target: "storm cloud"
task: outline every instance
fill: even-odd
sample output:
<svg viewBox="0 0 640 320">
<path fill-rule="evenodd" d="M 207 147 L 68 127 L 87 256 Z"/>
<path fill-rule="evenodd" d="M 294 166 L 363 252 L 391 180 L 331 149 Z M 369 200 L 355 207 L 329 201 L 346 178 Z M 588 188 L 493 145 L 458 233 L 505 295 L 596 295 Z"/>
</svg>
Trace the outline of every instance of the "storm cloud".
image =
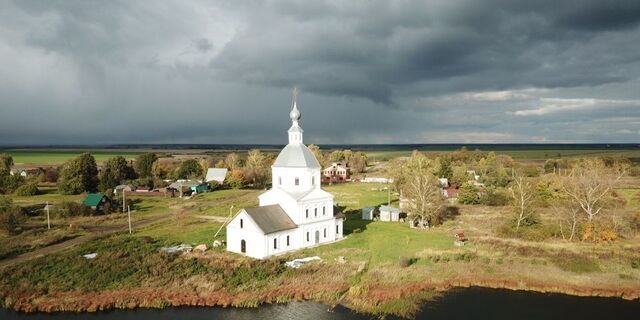
<svg viewBox="0 0 640 320">
<path fill-rule="evenodd" d="M 300 104 L 307 143 L 337 143 L 638 142 L 640 137 L 640 1 L 569 1 L 445 0 L 433 1 L 0 1 L 0 145 L 20 144 L 223 143 L 285 143 L 292 86 L 301 88 Z"/>
</svg>

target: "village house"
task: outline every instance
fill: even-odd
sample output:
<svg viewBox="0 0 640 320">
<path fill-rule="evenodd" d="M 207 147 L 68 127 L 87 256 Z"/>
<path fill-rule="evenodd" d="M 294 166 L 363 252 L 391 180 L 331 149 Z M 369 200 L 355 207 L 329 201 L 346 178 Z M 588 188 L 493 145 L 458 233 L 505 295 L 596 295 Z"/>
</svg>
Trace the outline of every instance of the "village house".
<svg viewBox="0 0 640 320">
<path fill-rule="evenodd" d="M 323 170 L 323 181 L 332 183 L 337 182 L 344 182 L 350 180 L 350 169 L 345 163 L 341 162 L 334 162 L 328 167 Z"/>
<path fill-rule="evenodd" d="M 227 250 L 233 252 L 260 259 L 305 248 L 333 242 L 343 237 L 343 224 L 344 216 L 334 205 L 334 196 L 321 188 L 321 167 L 314 155 L 303 143 L 303 131 L 299 124 L 300 116 L 294 93 L 293 110 L 289 113 L 293 124 L 288 131 L 289 141 L 277 157 L 272 167 L 272 188 L 259 196 L 259 207 L 242 209 L 227 225 Z"/>
<path fill-rule="evenodd" d="M 102 193 L 88 193 L 83 203 L 84 205 L 92 208 L 93 210 L 98 211 L 102 211 L 106 204 L 110 202 L 110 200 L 107 196 Z"/>
</svg>

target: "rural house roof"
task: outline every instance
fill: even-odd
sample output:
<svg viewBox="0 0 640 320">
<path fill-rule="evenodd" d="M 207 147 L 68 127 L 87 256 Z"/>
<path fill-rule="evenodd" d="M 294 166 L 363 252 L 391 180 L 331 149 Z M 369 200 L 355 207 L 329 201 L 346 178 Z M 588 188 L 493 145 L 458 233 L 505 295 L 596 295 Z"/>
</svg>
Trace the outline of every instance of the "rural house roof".
<svg viewBox="0 0 640 320">
<path fill-rule="evenodd" d="M 337 219 L 344 219 L 345 217 L 345 216 L 341 209 L 336 205 L 333 206 L 334 217 Z"/>
<path fill-rule="evenodd" d="M 228 169 L 226 168 L 208 168 L 205 180 L 207 182 L 216 181 L 220 183 L 223 183 L 226 177 L 226 176 Z"/>
<path fill-rule="evenodd" d="M 268 234 L 297 228 L 297 226 L 280 206 L 281 205 L 277 205 L 272 205 L 249 208 L 245 208 L 244 210 L 256 223 L 261 230 L 266 234 Z"/>
<path fill-rule="evenodd" d="M 102 200 L 105 196 L 104 194 L 100 193 L 89 193 L 83 202 L 83 204 L 88 206 L 95 207 L 99 205 L 102 201 Z"/>
</svg>

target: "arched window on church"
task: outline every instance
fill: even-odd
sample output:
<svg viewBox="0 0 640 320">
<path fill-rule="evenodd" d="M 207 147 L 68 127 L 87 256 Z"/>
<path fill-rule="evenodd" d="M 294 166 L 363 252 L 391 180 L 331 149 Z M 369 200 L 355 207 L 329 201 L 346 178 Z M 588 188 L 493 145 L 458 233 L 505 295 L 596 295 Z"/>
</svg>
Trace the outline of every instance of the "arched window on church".
<svg viewBox="0 0 640 320">
<path fill-rule="evenodd" d="M 295 186 L 298 186 L 299 184 L 299 179 L 297 176 L 295 179 Z"/>
<path fill-rule="evenodd" d="M 317 217 L 317 208 L 314 208 L 314 216 Z"/>
<path fill-rule="evenodd" d="M 312 186 L 315 186 L 315 176 L 312 176 Z"/>
<path fill-rule="evenodd" d="M 326 214 L 326 207 L 323 206 L 323 216 L 327 215 Z"/>
<path fill-rule="evenodd" d="M 278 177 L 278 182 L 281 187 L 282 184 L 282 178 L 280 177 Z"/>
<path fill-rule="evenodd" d="M 243 219 L 240 219 L 240 228 L 243 228 Z"/>
<path fill-rule="evenodd" d="M 307 209 L 305 210 L 306 218 L 309 218 L 309 210 Z"/>
</svg>

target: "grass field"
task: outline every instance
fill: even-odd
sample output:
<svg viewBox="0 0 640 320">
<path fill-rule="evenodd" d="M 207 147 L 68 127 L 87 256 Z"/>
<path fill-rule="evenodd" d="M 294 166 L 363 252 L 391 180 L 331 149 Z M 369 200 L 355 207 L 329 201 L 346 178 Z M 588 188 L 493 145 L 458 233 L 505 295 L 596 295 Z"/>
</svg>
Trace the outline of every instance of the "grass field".
<svg viewBox="0 0 640 320">
<path fill-rule="evenodd" d="M 617 157 L 640 158 L 640 150 L 632 150 L 626 149 L 618 150 L 576 149 L 557 149 L 507 150 L 481 150 L 482 151 L 493 151 L 497 154 L 501 154 L 508 155 L 518 160 L 539 160 L 554 159 L 566 157 L 578 157 L 601 156 Z M 371 161 L 384 161 L 399 157 L 407 157 L 411 155 L 412 150 L 393 150 L 383 151 L 367 151 L 366 154 Z M 422 149 L 420 151 L 430 154 L 447 152 L 449 151 Z"/>
<path fill-rule="evenodd" d="M 25 165 L 30 166 L 39 166 L 58 165 L 79 155 L 84 152 L 89 152 L 93 155 L 97 162 L 103 162 L 110 158 L 117 156 L 123 156 L 129 160 L 144 152 L 140 151 L 125 151 L 81 150 L 66 151 L 46 150 L 8 150 L 6 151 L 1 151 L 10 154 L 13 158 L 15 165 L 21 166 Z"/>
</svg>

